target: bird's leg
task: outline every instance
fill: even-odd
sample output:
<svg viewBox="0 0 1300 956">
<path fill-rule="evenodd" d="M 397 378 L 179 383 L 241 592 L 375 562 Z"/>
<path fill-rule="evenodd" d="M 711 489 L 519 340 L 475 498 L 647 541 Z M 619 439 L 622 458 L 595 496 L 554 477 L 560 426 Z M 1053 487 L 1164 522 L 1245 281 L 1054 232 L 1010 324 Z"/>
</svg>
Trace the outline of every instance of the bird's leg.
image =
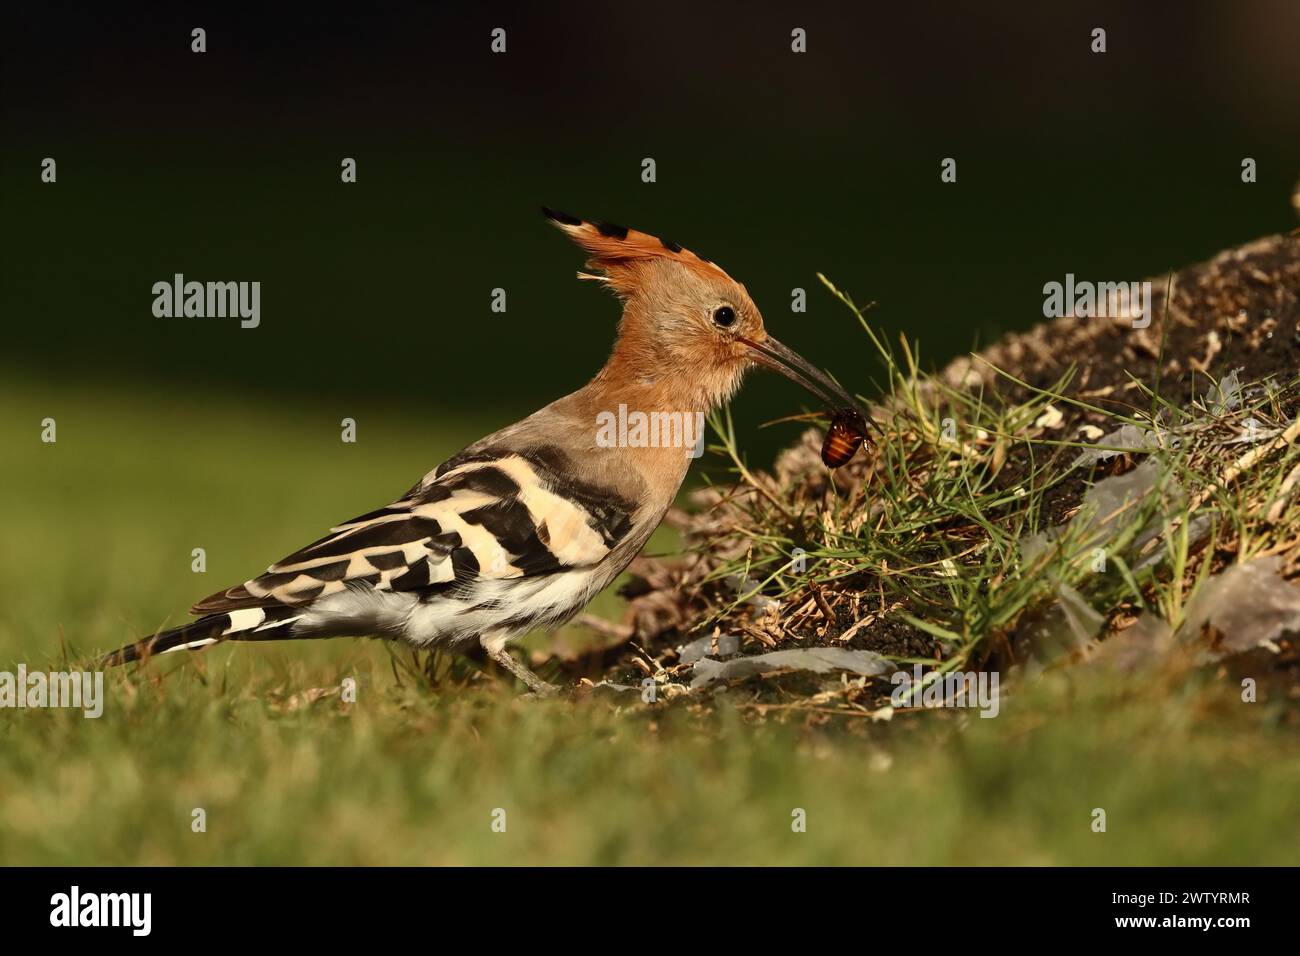
<svg viewBox="0 0 1300 956">
<path fill-rule="evenodd" d="M 480 643 L 487 656 L 529 687 L 532 692 L 540 697 L 551 696 L 560 692 L 560 688 L 543 680 L 525 666 L 515 661 L 506 650 L 504 635 L 490 634 L 480 635 Z"/>
</svg>

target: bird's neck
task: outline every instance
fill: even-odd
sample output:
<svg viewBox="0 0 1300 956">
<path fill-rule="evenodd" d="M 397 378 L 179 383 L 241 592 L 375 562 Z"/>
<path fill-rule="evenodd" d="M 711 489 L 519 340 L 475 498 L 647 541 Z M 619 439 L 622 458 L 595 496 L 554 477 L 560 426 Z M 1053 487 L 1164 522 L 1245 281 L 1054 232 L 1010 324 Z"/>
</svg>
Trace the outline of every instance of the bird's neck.
<svg viewBox="0 0 1300 956">
<path fill-rule="evenodd" d="M 697 363 L 682 363 L 644 332 L 640 323 L 625 317 L 610 357 L 604 366 L 588 386 L 592 400 L 612 409 L 621 404 L 646 412 L 698 412 L 707 415 L 717 404 L 716 397 L 710 394 L 707 377 Z"/>
<path fill-rule="evenodd" d="M 651 363 L 646 357 L 630 350 L 617 348 L 605 366 L 586 386 L 561 401 L 563 413 L 586 428 L 594 465 L 632 468 L 647 484 L 648 502 L 653 508 L 666 507 L 675 496 L 693 460 L 699 456 L 707 428 L 705 421 L 709 408 L 691 386 L 690 377 Z"/>
</svg>

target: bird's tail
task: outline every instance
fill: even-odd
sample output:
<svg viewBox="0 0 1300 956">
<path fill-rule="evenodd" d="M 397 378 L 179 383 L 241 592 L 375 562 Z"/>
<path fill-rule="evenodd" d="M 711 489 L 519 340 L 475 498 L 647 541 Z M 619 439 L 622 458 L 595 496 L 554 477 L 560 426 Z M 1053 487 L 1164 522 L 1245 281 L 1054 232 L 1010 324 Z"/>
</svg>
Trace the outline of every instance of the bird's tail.
<svg viewBox="0 0 1300 956">
<path fill-rule="evenodd" d="M 199 650 L 227 640 L 271 640 L 284 639 L 291 636 L 291 626 L 297 619 L 288 608 L 250 608 L 225 613 L 211 614 L 175 628 L 164 630 L 134 643 L 122 647 L 102 657 L 98 664 L 103 667 L 116 666 L 161 654 L 182 650 Z"/>
</svg>

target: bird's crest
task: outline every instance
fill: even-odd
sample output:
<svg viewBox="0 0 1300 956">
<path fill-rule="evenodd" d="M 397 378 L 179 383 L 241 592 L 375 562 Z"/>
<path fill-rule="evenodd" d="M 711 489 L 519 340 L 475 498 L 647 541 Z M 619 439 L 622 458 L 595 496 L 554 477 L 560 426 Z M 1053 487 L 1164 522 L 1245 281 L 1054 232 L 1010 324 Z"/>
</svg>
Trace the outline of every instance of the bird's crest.
<svg viewBox="0 0 1300 956">
<path fill-rule="evenodd" d="M 579 277 L 605 282 L 620 292 L 630 291 L 637 284 L 631 274 L 638 264 L 648 264 L 658 260 L 672 260 L 700 274 L 733 281 L 717 264 L 669 240 L 607 222 L 589 221 L 543 206 L 542 210 L 548 219 L 564 232 L 590 256 L 587 266 L 602 273 L 598 276 L 579 272 Z"/>
</svg>

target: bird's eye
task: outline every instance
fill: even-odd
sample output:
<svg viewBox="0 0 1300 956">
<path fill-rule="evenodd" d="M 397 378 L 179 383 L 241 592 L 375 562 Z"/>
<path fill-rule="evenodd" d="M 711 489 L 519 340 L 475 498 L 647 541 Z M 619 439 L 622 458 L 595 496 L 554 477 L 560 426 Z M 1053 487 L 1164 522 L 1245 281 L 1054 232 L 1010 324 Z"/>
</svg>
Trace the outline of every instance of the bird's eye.
<svg viewBox="0 0 1300 956">
<path fill-rule="evenodd" d="M 723 305 L 717 308 L 713 314 L 713 320 L 717 326 L 726 328 L 734 324 L 736 317 L 735 313 L 732 307 Z"/>
</svg>

